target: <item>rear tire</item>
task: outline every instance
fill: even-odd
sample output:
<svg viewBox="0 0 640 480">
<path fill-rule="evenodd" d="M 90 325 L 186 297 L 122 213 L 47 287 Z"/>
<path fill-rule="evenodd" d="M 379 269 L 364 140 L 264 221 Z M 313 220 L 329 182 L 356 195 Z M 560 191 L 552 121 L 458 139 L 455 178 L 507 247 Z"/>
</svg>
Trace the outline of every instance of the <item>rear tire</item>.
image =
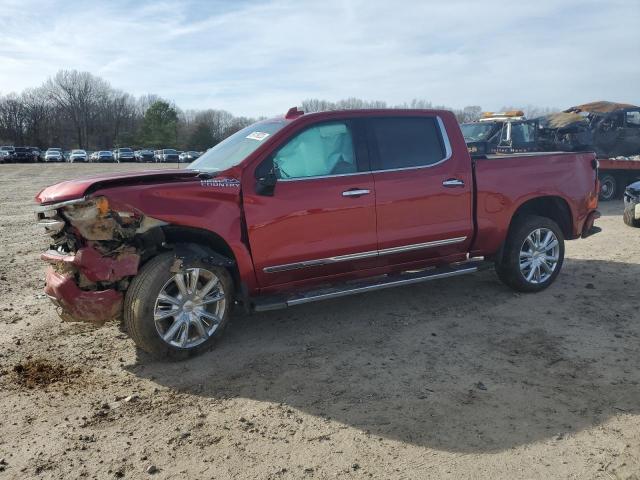
<svg viewBox="0 0 640 480">
<path fill-rule="evenodd" d="M 228 322 L 233 299 L 233 282 L 228 271 L 222 267 L 196 262 L 176 273 L 170 271 L 175 259 L 173 252 L 168 252 L 159 255 L 145 264 L 132 282 L 125 296 L 124 309 L 124 327 L 139 348 L 153 356 L 178 359 L 191 357 L 210 349 L 223 332 Z M 204 295 L 199 305 L 196 293 L 204 291 L 209 279 L 213 284 L 214 276 L 219 281 Z M 179 274 L 183 278 L 181 282 L 174 281 Z M 215 295 L 223 297 L 218 301 L 212 301 Z M 191 284 L 192 274 L 195 278 L 195 283 Z"/>
<path fill-rule="evenodd" d="M 509 231 L 501 258 L 496 261 L 496 272 L 501 281 L 516 291 L 525 292 L 537 292 L 546 288 L 554 282 L 561 269 L 564 258 L 564 235 L 558 225 L 549 218 L 531 215 L 527 215 L 515 219 Z"/>
</svg>

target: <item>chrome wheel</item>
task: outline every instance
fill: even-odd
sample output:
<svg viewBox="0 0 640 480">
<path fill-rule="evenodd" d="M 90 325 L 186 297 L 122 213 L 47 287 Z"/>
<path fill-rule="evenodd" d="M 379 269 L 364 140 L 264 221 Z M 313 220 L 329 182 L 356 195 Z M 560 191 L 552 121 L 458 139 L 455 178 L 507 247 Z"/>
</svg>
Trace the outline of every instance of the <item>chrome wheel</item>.
<svg viewBox="0 0 640 480">
<path fill-rule="evenodd" d="M 549 279 L 556 269 L 559 261 L 559 243 L 558 239 L 552 230 L 545 228 L 538 228 L 529 234 L 525 239 L 520 250 L 520 272 L 526 281 L 533 284 L 539 284 L 543 283 Z"/>
<path fill-rule="evenodd" d="M 161 338 L 168 344 L 175 347 L 187 349 L 200 345 L 212 336 L 220 324 L 224 316 L 227 305 L 223 284 L 218 277 L 212 272 L 203 268 L 191 268 L 176 274 L 167 281 L 161 289 L 156 299 L 154 311 L 154 321 L 156 329 Z"/>
</svg>

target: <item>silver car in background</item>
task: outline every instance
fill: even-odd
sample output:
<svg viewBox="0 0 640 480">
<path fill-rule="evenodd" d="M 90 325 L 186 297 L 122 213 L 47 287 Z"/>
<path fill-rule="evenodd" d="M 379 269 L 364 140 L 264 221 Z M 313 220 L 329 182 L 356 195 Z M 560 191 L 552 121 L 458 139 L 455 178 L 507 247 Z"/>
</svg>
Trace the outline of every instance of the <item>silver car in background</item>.
<svg viewBox="0 0 640 480">
<path fill-rule="evenodd" d="M 60 148 L 50 148 L 45 152 L 44 161 L 47 162 L 64 162 L 64 157 L 62 153 L 62 149 Z"/>
<path fill-rule="evenodd" d="M 87 162 L 87 154 L 85 150 L 79 149 L 76 149 L 72 150 L 69 156 L 69 161 L 70 163 L 79 162 Z"/>
</svg>

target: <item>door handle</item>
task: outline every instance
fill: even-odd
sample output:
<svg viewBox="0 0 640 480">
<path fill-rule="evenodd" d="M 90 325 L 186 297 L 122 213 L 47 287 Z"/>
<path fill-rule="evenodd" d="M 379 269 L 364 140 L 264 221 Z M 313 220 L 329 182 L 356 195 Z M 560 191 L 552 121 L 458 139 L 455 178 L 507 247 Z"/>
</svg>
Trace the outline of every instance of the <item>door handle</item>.
<svg viewBox="0 0 640 480">
<path fill-rule="evenodd" d="M 345 197 L 359 197 L 363 195 L 366 195 L 370 193 L 370 190 L 366 189 L 359 189 L 356 188 L 348 190 L 342 192 L 342 196 Z"/>
<path fill-rule="evenodd" d="M 442 185 L 449 188 L 458 187 L 458 186 L 462 187 L 465 185 L 464 181 L 459 179 L 454 178 L 450 178 L 444 181 L 443 180 Z"/>
</svg>

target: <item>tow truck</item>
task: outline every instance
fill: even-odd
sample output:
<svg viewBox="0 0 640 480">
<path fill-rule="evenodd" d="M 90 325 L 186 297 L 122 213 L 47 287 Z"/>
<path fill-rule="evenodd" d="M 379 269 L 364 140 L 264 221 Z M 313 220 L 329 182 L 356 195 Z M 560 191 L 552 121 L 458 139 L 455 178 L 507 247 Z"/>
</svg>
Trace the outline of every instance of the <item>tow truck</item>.
<svg viewBox="0 0 640 480">
<path fill-rule="evenodd" d="M 504 112 L 484 112 L 479 120 L 475 122 L 462 123 L 461 127 L 470 155 L 476 155 L 525 153 L 539 151 L 536 134 L 538 127 L 538 120 L 530 120 L 526 118 L 522 110 L 513 110 Z"/>
</svg>

